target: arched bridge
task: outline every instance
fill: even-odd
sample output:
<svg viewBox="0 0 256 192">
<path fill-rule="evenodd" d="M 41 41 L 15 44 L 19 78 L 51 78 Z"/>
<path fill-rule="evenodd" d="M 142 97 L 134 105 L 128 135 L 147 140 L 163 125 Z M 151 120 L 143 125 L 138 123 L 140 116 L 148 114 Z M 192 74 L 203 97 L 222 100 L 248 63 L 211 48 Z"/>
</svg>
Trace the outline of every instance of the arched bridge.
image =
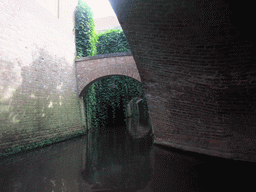
<svg viewBox="0 0 256 192">
<path fill-rule="evenodd" d="M 131 53 L 129 52 L 125 52 L 127 53 L 123 53 L 107 54 L 94 56 L 81 58 L 76 60 L 77 73 L 77 77 L 79 96 L 82 96 L 88 87 L 94 82 L 100 78 L 107 76 L 114 75 L 122 75 L 130 77 L 135 79 L 139 81 L 141 81 L 139 73 L 135 62 Z"/>
<path fill-rule="evenodd" d="M 0 9 L 3 18 L 0 24 L 7 26 L 4 31 L 0 33 L 1 40 L 0 49 L 0 141 L 0 154 L 10 154 L 9 149 L 13 148 L 12 153 L 19 151 L 21 145 L 26 149 L 34 147 L 30 143 L 44 143 L 45 138 L 53 141 L 57 138 L 84 132 L 82 108 L 78 101 L 77 91 L 81 97 L 87 87 L 99 78 L 111 75 L 124 75 L 141 80 L 148 105 L 154 131 L 155 143 L 161 144 L 193 152 L 232 159 L 256 162 L 256 97 L 255 93 L 256 89 L 256 43 L 255 29 L 248 18 L 253 18 L 254 10 L 253 4 L 224 0 L 194 1 L 184 0 L 180 1 L 168 0 L 155 1 L 151 0 L 109 0 L 115 12 L 126 37 L 136 64 L 133 60 L 131 54 L 115 56 L 100 56 L 78 59 L 74 67 L 73 58 L 75 52 L 74 31 L 74 12 L 77 2 L 68 0 L 60 6 L 60 10 L 65 10 L 65 14 L 59 14 L 59 18 L 54 18 L 35 1 L 15 1 L 15 3 L 0 3 Z M 12 22 L 12 27 L 6 25 L 5 21 Z M 241 14 L 241 9 L 246 11 Z"/>
</svg>

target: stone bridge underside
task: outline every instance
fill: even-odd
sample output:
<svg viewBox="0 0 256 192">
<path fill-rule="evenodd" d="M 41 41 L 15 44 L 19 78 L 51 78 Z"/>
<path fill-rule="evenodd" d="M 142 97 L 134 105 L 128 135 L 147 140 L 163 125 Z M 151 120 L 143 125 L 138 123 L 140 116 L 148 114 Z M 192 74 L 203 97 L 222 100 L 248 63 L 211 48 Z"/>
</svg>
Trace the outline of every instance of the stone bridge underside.
<svg viewBox="0 0 256 192">
<path fill-rule="evenodd" d="M 89 86 L 94 82 L 100 78 L 107 76 L 116 75 L 122 75 L 130 77 L 135 79 L 139 81 L 141 81 L 139 73 L 136 65 L 132 55 L 130 52 L 126 52 L 128 53 L 120 53 L 100 55 L 95 56 L 76 59 L 77 75 L 78 87 L 79 95 L 82 96 L 86 91 Z"/>
<path fill-rule="evenodd" d="M 227 158 L 251 161 L 256 161 L 256 146 L 255 142 L 256 136 L 255 89 L 256 85 L 255 44 L 255 28 L 250 21 L 254 14 L 254 8 L 253 4 L 221 0 L 179 0 L 163 0 L 159 1 L 153 0 L 109 0 L 116 14 L 126 36 L 139 71 L 148 103 L 155 136 L 155 142 L 186 150 Z M 245 10 L 242 15 L 240 10 Z"/>
</svg>

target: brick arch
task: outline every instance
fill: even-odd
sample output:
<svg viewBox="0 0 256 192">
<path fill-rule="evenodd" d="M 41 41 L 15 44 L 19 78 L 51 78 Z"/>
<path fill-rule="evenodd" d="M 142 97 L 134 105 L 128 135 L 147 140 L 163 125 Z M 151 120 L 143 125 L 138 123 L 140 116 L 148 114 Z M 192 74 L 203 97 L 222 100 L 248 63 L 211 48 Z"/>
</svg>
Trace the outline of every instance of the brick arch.
<svg viewBox="0 0 256 192">
<path fill-rule="evenodd" d="M 90 82 L 84 86 L 82 90 L 80 91 L 79 96 L 82 97 L 86 91 L 91 85 L 97 81 L 98 81 L 105 78 L 115 76 L 124 76 L 135 79 L 136 80 L 140 82 L 141 82 L 140 80 L 136 79 L 133 77 L 125 75 L 116 74 L 112 74 L 110 75 L 102 76 L 95 79 Z"/>
<path fill-rule="evenodd" d="M 101 78 L 108 76 L 121 75 L 133 78 L 139 81 L 141 81 L 138 69 L 131 53 L 127 52 L 128 53 L 120 53 L 100 55 L 89 57 L 81 58 L 76 60 L 77 78 L 78 84 L 78 88 L 79 96 L 82 96 L 88 87 L 94 82 L 100 79 Z"/>
</svg>

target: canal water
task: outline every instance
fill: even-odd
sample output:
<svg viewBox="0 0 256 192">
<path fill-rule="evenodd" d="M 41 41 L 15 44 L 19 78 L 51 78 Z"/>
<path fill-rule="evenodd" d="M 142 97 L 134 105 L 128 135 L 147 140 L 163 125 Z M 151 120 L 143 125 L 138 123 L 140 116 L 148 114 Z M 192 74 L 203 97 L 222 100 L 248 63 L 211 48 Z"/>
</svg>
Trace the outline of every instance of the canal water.
<svg viewBox="0 0 256 192">
<path fill-rule="evenodd" d="M 102 192 L 107 191 L 112 192 L 116 191 L 125 192 L 138 192 L 193 191 L 255 191 L 255 164 L 253 163 L 235 161 L 167 148 L 153 145 L 153 136 L 150 134 L 138 138 L 128 133 L 124 127 L 111 127 L 103 129 L 97 129 L 89 132 L 84 136 L 32 151 L 20 154 L 4 159 L 0 160 L 0 192 L 7 192 Z"/>
</svg>

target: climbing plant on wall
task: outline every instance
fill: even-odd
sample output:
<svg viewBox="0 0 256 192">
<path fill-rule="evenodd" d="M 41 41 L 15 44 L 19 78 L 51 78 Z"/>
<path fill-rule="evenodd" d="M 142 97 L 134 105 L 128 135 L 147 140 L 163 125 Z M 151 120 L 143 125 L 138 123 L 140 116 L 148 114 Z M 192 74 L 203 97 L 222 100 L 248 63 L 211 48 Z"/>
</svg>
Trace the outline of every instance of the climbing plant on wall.
<svg viewBox="0 0 256 192">
<path fill-rule="evenodd" d="M 117 107 L 122 109 L 125 114 L 126 112 L 127 105 L 132 98 L 137 97 L 141 97 L 146 100 L 142 91 L 137 88 L 141 86 L 141 82 L 131 78 L 123 76 L 114 76 L 110 77 L 106 77 L 92 84 L 88 89 L 83 98 L 85 103 L 85 111 L 87 123 L 87 127 L 90 128 L 103 127 L 106 125 L 108 116 L 107 111 L 107 106 L 111 106 L 113 111 L 113 120 L 115 117 L 115 110 Z"/>
<path fill-rule="evenodd" d="M 108 108 L 111 107 L 113 116 L 112 119 L 115 119 L 115 111 L 118 107 L 118 109 L 122 109 L 125 114 L 129 101 L 136 97 L 142 97 L 145 105 L 146 100 L 143 93 L 142 94 L 142 89 L 138 89 L 138 87 L 142 87 L 141 82 L 131 78 L 123 76 L 113 76 L 104 78 L 92 84 L 87 90 L 83 97 L 85 105 L 85 111 L 87 128 L 91 129 L 92 128 L 103 127 L 107 124 L 109 114 Z M 105 54 L 122 52 L 126 52 L 130 51 L 130 48 L 126 38 L 122 30 L 109 30 L 96 35 L 94 27 L 94 23 L 92 13 L 90 8 L 83 1 L 79 1 L 76 12 L 76 24 L 75 28 L 76 34 L 76 38 L 77 58 L 81 57 L 92 56 L 98 54 Z M 145 109 L 145 113 L 147 113 L 147 109 Z"/>
<path fill-rule="evenodd" d="M 90 7 L 83 1 L 79 0 L 76 10 L 75 15 L 75 25 L 74 29 L 76 36 L 76 46 L 77 58 L 97 55 L 98 54 L 105 54 L 123 52 L 129 52 L 130 48 L 127 40 L 124 33 L 121 29 L 115 30 L 108 30 L 98 34 L 96 34 L 94 21 L 93 17 L 93 13 Z"/>
<path fill-rule="evenodd" d="M 75 15 L 75 26 L 74 28 L 76 36 L 76 46 L 77 56 L 78 58 L 96 55 L 97 51 L 96 46 L 97 36 L 95 30 L 95 26 L 93 18 L 93 14 L 90 7 L 83 1 L 79 0 L 76 10 Z"/>
<path fill-rule="evenodd" d="M 100 54 L 105 54 L 123 52 L 129 52 L 130 50 L 130 48 L 124 33 L 122 30 L 118 29 L 119 30 L 108 30 L 104 32 L 98 34 L 98 40 L 96 45 L 97 47 L 97 53 Z"/>
</svg>

